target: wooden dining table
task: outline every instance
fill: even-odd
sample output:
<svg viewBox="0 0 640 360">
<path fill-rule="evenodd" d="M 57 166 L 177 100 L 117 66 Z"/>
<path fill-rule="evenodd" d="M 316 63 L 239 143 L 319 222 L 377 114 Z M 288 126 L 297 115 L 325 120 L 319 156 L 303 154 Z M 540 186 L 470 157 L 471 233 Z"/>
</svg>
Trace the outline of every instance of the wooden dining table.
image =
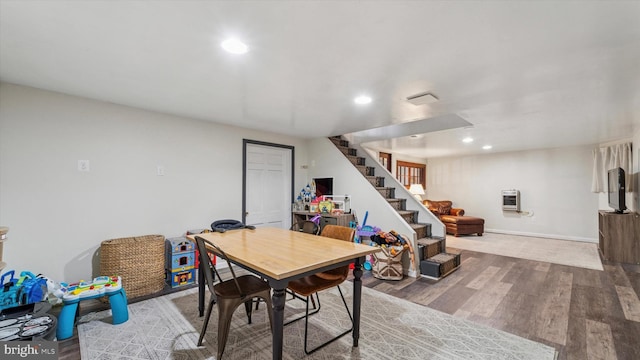
<svg viewBox="0 0 640 360">
<path fill-rule="evenodd" d="M 358 347 L 362 281 L 362 268 L 366 255 L 379 251 L 379 248 L 280 228 L 261 227 L 254 229 L 230 230 L 223 233 L 215 232 L 187 236 L 192 240 L 199 236 L 214 243 L 224 251 L 231 262 L 267 280 L 272 290 L 273 319 L 272 340 L 272 359 L 282 359 L 285 297 L 285 291 L 290 281 L 309 275 L 354 263 L 353 276 L 353 346 Z M 203 272 L 199 269 L 199 312 L 203 316 L 205 288 Z"/>
</svg>

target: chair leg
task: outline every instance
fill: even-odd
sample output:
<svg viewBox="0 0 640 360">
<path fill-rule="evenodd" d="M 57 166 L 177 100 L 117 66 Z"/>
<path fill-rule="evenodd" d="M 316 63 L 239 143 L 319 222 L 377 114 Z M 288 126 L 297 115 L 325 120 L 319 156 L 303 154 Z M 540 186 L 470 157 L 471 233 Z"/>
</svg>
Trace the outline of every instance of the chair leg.
<svg viewBox="0 0 640 360">
<path fill-rule="evenodd" d="M 317 293 L 315 293 L 318 300 L 317 307 L 315 301 L 312 301 L 314 310 L 312 312 L 308 312 L 308 307 L 309 302 L 313 299 L 313 294 L 304 298 L 303 298 L 298 295 L 294 293 L 294 297 L 300 299 L 305 302 L 305 303 L 307 310 L 305 313 L 305 315 L 295 318 L 284 323 L 284 325 L 288 325 L 294 322 L 304 319 L 308 318 L 309 315 L 313 315 L 320 311 L 320 304 L 319 299 Z"/>
<path fill-rule="evenodd" d="M 202 343 L 208 324 L 215 301 L 212 297 L 208 306 L 206 314 L 200 336 L 197 345 L 201 347 Z"/>
<path fill-rule="evenodd" d="M 252 313 L 253 299 L 250 299 L 244 303 L 248 319 L 248 324 L 251 324 L 252 322 Z M 257 301 L 259 301 L 258 299 Z"/>
<path fill-rule="evenodd" d="M 343 332 L 331 339 L 308 351 L 307 337 L 308 339 L 308 321 L 309 309 L 309 305 L 308 300 L 306 306 L 306 311 L 307 315 L 305 318 L 305 325 L 304 348 L 305 354 L 309 355 L 344 336 L 349 333 L 353 330 L 353 318 L 350 312 L 343 294 L 339 286 L 337 286 L 343 303 L 351 321 L 351 327 L 347 330 Z M 320 307 L 320 302 L 319 297 L 317 292 L 316 297 L 318 304 L 318 311 Z"/>
<path fill-rule="evenodd" d="M 225 348 L 228 335 L 233 314 L 235 310 L 242 302 L 237 301 L 233 301 L 236 299 L 228 301 L 219 301 L 218 304 L 219 308 L 218 337 L 218 350 L 216 359 L 221 359 Z"/>
</svg>

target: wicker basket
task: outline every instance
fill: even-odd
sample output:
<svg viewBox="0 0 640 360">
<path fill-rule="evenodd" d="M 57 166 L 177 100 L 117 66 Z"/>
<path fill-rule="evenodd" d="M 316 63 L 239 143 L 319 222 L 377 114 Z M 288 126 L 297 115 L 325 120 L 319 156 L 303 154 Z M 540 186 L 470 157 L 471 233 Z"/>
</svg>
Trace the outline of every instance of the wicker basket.
<svg viewBox="0 0 640 360">
<path fill-rule="evenodd" d="M 146 235 L 142 236 L 105 240 L 101 243 L 100 252 L 100 275 L 119 275 L 122 279 L 122 283 L 128 298 L 133 298 L 157 292 L 163 289 L 165 285 L 165 238 L 161 235 Z"/>
<path fill-rule="evenodd" d="M 392 255 L 390 249 L 385 247 L 378 252 L 372 254 L 374 259 L 372 267 L 372 275 L 376 278 L 386 280 L 403 280 L 403 271 L 402 256 L 405 250 L 403 247 L 395 247 L 396 253 Z"/>
</svg>

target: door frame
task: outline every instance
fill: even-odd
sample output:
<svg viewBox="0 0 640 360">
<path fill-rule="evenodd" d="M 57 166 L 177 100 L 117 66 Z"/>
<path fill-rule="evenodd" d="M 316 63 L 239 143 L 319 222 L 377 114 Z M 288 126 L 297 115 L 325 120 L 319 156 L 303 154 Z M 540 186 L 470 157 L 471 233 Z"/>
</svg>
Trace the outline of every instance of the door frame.
<svg viewBox="0 0 640 360">
<path fill-rule="evenodd" d="M 291 180 L 290 199 L 290 203 L 293 203 L 294 196 L 295 162 L 295 147 L 290 145 L 280 144 L 248 139 L 243 139 L 243 148 L 242 181 L 242 222 L 246 224 L 246 177 L 247 145 L 257 145 L 290 150 L 291 154 Z"/>
</svg>

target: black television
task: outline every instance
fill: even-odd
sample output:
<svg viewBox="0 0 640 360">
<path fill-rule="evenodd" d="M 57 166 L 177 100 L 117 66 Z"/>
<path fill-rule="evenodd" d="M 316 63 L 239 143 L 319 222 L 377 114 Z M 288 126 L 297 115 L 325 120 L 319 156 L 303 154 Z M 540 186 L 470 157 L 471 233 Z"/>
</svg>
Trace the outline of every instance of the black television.
<svg viewBox="0 0 640 360">
<path fill-rule="evenodd" d="M 625 202 L 625 173 L 624 169 L 618 167 L 608 171 L 608 203 L 611 208 L 613 208 L 615 213 L 623 213 L 627 208 Z"/>
<path fill-rule="evenodd" d="M 316 178 L 312 179 L 314 180 L 316 191 L 316 197 L 319 197 L 325 195 L 333 195 L 333 178 Z"/>
</svg>

